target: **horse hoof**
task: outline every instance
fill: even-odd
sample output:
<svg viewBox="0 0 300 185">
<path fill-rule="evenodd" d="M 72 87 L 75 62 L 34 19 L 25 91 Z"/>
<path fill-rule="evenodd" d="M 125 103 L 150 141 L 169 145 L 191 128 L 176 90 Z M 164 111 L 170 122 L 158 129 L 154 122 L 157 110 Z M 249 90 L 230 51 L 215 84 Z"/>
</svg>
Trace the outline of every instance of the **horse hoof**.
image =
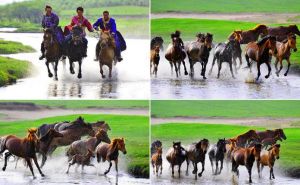
<svg viewBox="0 0 300 185">
<path fill-rule="evenodd" d="M 285 73 L 284 76 L 287 76 L 287 73 Z"/>
<path fill-rule="evenodd" d="M 207 79 L 207 77 L 203 76 L 203 79 Z"/>
<path fill-rule="evenodd" d="M 104 175 L 107 175 L 108 173 L 108 171 L 105 171 Z"/>
<path fill-rule="evenodd" d="M 183 73 L 186 75 L 188 75 L 188 72 Z"/>
<path fill-rule="evenodd" d="M 201 177 L 203 175 L 200 173 L 199 172 L 198 177 Z"/>
<path fill-rule="evenodd" d="M 48 77 L 52 78 L 54 76 L 52 75 L 54 74 L 50 73 L 49 72 Z"/>
<path fill-rule="evenodd" d="M 82 78 L 82 75 L 80 74 L 79 73 L 77 77 L 80 79 Z"/>
<path fill-rule="evenodd" d="M 58 77 L 55 77 L 55 81 L 58 81 Z"/>
<path fill-rule="evenodd" d="M 4 172 L 6 168 L 4 167 L 2 169 Z"/>
<path fill-rule="evenodd" d="M 106 78 L 106 76 L 104 75 L 102 75 L 102 78 Z"/>
<path fill-rule="evenodd" d="M 74 71 L 70 71 L 71 74 L 75 74 L 75 72 Z"/>
<path fill-rule="evenodd" d="M 265 78 L 268 79 L 269 77 L 269 75 L 266 75 Z"/>
<path fill-rule="evenodd" d="M 45 175 L 43 174 L 40 175 L 43 177 L 45 177 Z"/>
</svg>

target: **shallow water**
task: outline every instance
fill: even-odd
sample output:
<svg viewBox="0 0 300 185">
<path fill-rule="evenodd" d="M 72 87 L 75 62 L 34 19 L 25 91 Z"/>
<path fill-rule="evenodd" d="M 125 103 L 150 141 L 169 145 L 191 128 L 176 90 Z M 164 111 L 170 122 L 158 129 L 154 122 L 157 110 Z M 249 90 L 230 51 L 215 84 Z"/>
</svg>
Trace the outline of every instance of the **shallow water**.
<svg viewBox="0 0 300 185">
<path fill-rule="evenodd" d="M 177 79 L 175 72 L 171 76 L 171 69 L 169 63 L 164 58 L 164 53 L 161 53 L 161 60 L 158 69 L 158 73 L 157 77 L 151 76 L 151 96 L 155 99 L 234 99 L 298 99 L 300 96 L 300 76 L 292 74 L 292 69 L 287 77 L 283 75 L 286 69 L 284 67 L 279 78 L 275 74 L 274 64 L 272 62 L 272 73 L 269 79 L 265 79 L 264 77 L 267 73 L 267 68 L 264 63 L 261 67 L 262 74 L 258 83 L 246 83 L 249 77 L 253 76 L 256 77 L 256 66 L 252 65 L 253 74 L 249 76 L 249 69 L 245 69 L 246 63 L 245 59 L 243 59 L 243 63 L 241 68 L 236 75 L 236 79 L 232 79 L 229 67 L 227 63 L 223 63 L 221 72 L 220 79 L 216 79 L 217 73 L 217 65 L 215 65 L 212 73 L 210 76 L 208 73 L 212 63 L 212 56 L 210 56 L 208 65 L 207 66 L 206 75 L 207 79 L 204 81 L 200 75 L 201 66 L 198 62 L 194 67 L 195 75 L 192 80 L 189 76 L 185 76 L 184 73 L 183 66 L 181 66 L 181 75 Z M 189 73 L 189 63 L 186 58 L 187 69 Z"/>
<path fill-rule="evenodd" d="M 77 65 L 75 62 L 75 75 L 70 75 L 68 61 L 67 59 L 65 68 L 62 61 L 59 63 L 58 76 L 58 81 L 48 77 L 46 66 L 43 61 L 39 61 L 38 58 L 40 54 L 40 44 L 42 40 L 42 34 L 32 33 L 0 33 L 0 37 L 9 40 L 22 42 L 24 44 L 31 46 L 38 51 L 34 53 L 19 54 L 7 55 L 11 57 L 24 60 L 29 60 L 34 66 L 36 68 L 31 77 L 18 80 L 16 84 L 6 86 L 0 88 L 0 95 L 1 99 L 65 99 L 97 99 L 101 98 L 110 99 L 148 99 L 150 95 L 150 90 L 148 56 L 148 46 L 149 42 L 147 40 L 127 39 L 128 49 L 122 53 L 124 60 L 116 65 L 113 69 L 113 75 L 112 79 L 101 79 L 99 71 L 99 63 L 93 61 L 95 55 L 94 50 L 97 40 L 96 38 L 88 38 L 89 43 L 88 47 L 88 57 L 84 59 L 82 66 L 82 79 L 77 79 Z M 104 71 L 108 77 L 108 68 L 104 67 Z"/>
</svg>

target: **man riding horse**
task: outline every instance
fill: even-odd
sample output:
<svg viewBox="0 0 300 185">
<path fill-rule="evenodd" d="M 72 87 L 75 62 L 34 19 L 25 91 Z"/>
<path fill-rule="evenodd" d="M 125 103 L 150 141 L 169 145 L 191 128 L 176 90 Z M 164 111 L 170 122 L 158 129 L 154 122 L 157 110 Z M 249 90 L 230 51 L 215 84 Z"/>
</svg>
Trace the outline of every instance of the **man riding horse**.
<svg viewBox="0 0 300 185">
<path fill-rule="evenodd" d="M 52 12 L 52 7 L 48 5 L 46 5 L 45 10 L 45 15 L 43 15 L 42 22 L 42 27 L 45 29 L 52 29 L 55 37 L 54 38 L 58 41 L 60 45 L 63 43 L 63 36 L 61 28 L 58 26 L 59 22 L 59 18 L 56 14 Z M 38 58 L 41 60 L 45 58 L 45 53 L 44 40 L 41 44 L 41 51 L 42 55 Z"/>
<path fill-rule="evenodd" d="M 116 47 L 115 52 L 117 59 L 119 62 L 123 60 L 123 59 L 121 56 L 121 51 L 124 51 L 126 48 L 126 44 L 124 39 L 119 31 L 117 31 L 116 23 L 115 19 L 111 18 L 108 11 L 104 11 L 103 13 L 103 17 L 98 19 L 93 25 L 94 29 L 98 31 L 100 29 L 98 28 L 99 26 L 102 31 L 108 31 L 112 34 L 114 38 L 116 43 Z M 95 61 L 98 61 L 98 55 L 100 48 L 99 44 L 97 44 L 96 49 L 96 57 Z"/>
<path fill-rule="evenodd" d="M 65 35 L 67 35 L 65 39 L 65 47 L 67 47 L 68 43 L 69 45 L 72 38 L 71 30 L 72 32 L 73 27 L 77 27 L 78 26 L 82 28 L 83 32 L 83 37 L 82 41 L 85 47 L 83 48 L 85 48 L 83 52 L 84 53 L 84 57 L 87 57 L 87 49 L 88 41 L 85 37 L 86 35 L 85 28 L 87 28 L 89 32 L 93 32 L 94 30 L 91 24 L 88 20 L 88 19 L 83 16 L 84 10 L 82 7 L 78 7 L 76 11 L 77 12 L 77 16 L 74 16 L 71 20 L 71 24 L 67 26 L 66 26 L 64 31 Z"/>
</svg>

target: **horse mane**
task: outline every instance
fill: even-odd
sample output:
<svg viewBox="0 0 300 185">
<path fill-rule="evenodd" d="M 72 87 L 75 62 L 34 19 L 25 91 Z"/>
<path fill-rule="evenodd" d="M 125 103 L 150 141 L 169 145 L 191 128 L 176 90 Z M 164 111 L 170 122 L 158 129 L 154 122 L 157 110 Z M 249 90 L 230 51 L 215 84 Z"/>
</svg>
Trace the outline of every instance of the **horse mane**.
<svg viewBox="0 0 300 185">
<path fill-rule="evenodd" d="M 266 25 L 260 24 L 256 25 L 253 29 L 252 27 L 251 31 L 255 31 L 260 28 L 262 27 L 266 27 Z"/>
<path fill-rule="evenodd" d="M 111 150 L 115 148 L 116 148 L 116 146 L 118 142 L 120 139 L 119 138 L 115 138 L 113 139 L 112 140 L 110 145 L 109 143 L 109 149 L 111 149 Z"/>
</svg>

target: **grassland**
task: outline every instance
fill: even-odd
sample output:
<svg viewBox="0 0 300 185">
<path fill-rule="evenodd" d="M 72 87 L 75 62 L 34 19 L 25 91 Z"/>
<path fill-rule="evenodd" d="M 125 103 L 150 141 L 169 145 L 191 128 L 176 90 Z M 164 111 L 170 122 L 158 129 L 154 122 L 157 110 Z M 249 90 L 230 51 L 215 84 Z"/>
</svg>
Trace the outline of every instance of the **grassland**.
<svg viewBox="0 0 300 185">
<path fill-rule="evenodd" d="M 296 0 L 287 0 L 283 1 L 279 0 L 250 0 L 252 1 L 246 0 L 190 0 L 186 1 L 178 0 L 151 0 L 151 12 L 155 13 L 174 12 L 181 12 L 204 13 L 240 13 L 247 12 L 251 13 L 255 12 L 268 13 L 300 13 L 300 3 Z"/>
<path fill-rule="evenodd" d="M 167 124 L 153 125 L 151 127 L 151 136 L 152 140 L 161 140 L 165 149 L 171 146 L 172 141 L 182 141 L 183 144 L 186 145 L 204 138 L 208 138 L 211 144 L 216 142 L 218 138 L 230 138 L 247 131 L 250 129 L 262 130 L 267 129 L 262 127 L 252 127 L 231 125 L 205 124 L 171 123 Z M 283 141 L 281 145 L 281 152 L 279 161 L 280 167 L 286 173 L 291 176 L 299 176 L 300 168 L 300 158 L 298 157 L 300 154 L 300 128 L 285 128 L 284 131 L 287 137 L 287 140 Z"/>
<path fill-rule="evenodd" d="M 35 51 L 32 47 L 21 44 L 23 43 L 18 42 L 2 40 L 0 38 L 0 54 L 9 54 L 22 53 L 33 52 Z"/>
<path fill-rule="evenodd" d="M 119 137 L 123 137 L 125 138 L 127 153 L 126 157 L 127 165 L 127 169 L 129 173 L 135 176 L 140 177 L 149 177 L 149 155 L 149 148 L 148 150 L 149 142 L 149 118 L 145 116 L 136 116 L 114 115 L 82 115 L 86 122 L 94 122 L 98 120 L 105 120 L 110 126 L 112 130 L 109 133 L 110 138 Z M 37 127 L 45 123 L 52 123 L 60 121 L 69 120 L 74 120 L 80 115 L 70 115 L 66 116 L 63 116 L 46 118 L 37 120 L 24 121 L 12 122 L 0 122 L 0 135 L 14 134 L 20 137 L 25 137 L 27 129 L 33 127 Z"/>
</svg>

